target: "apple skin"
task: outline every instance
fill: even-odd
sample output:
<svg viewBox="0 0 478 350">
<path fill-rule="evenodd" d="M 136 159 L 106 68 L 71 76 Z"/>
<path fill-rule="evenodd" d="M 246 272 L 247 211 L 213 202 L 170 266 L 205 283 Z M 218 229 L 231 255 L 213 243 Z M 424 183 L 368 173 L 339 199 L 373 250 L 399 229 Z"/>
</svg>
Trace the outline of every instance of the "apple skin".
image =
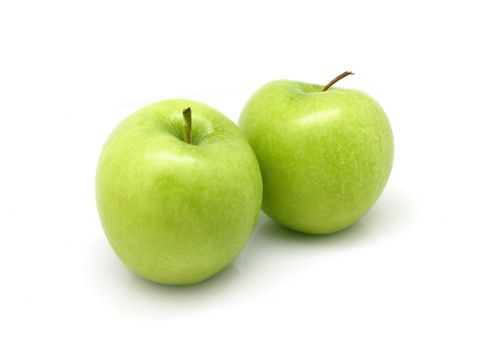
<svg viewBox="0 0 478 350">
<path fill-rule="evenodd" d="M 137 274 L 149 280 L 166 284 L 193 284 L 208 278 L 226 267 L 238 254 L 249 239 L 259 215 L 262 197 L 262 183 L 259 165 L 252 149 L 238 127 L 220 112 L 204 104 L 188 100 L 166 100 L 143 108 L 125 119 L 114 131 L 105 144 L 97 166 L 96 183 L 97 205 L 104 230 L 113 249 L 125 265 Z M 182 110 L 189 106 L 192 111 L 192 145 L 183 141 L 184 128 Z"/>
<path fill-rule="evenodd" d="M 321 92 L 323 85 L 305 83 L 294 81 L 281 80 L 269 83 L 258 90 L 249 100 L 241 113 L 239 124 L 255 152 L 261 168 L 264 189 L 263 196 L 263 209 L 266 214 L 281 225 L 303 233 L 324 234 L 339 231 L 351 225 L 362 217 L 374 204 L 383 190 L 392 168 L 394 148 L 391 127 L 386 115 L 378 103 L 366 94 L 357 90 L 334 88 Z"/>
</svg>

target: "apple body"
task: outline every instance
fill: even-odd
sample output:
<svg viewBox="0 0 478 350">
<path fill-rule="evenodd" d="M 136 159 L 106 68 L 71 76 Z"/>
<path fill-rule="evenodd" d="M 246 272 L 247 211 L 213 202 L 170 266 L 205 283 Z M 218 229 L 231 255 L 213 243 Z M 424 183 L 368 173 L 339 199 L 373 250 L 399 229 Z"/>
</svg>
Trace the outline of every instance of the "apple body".
<svg viewBox="0 0 478 350">
<path fill-rule="evenodd" d="M 259 165 L 252 149 L 238 127 L 220 112 L 204 104 L 188 100 L 166 100 L 143 108 L 125 119 L 114 131 L 105 144 L 98 163 L 96 178 L 96 191 L 97 205 L 104 230 L 113 249 L 126 266 L 139 275 L 149 280 L 166 284 L 190 284 L 202 281 L 222 270 L 237 256 L 250 237 L 260 212 L 262 196 L 262 184 Z M 184 123 L 182 111 L 189 106 L 192 111 L 192 144 L 184 142 Z"/>
<path fill-rule="evenodd" d="M 241 114 L 239 123 L 256 154 L 261 168 L 264 189 L 263 196 L 263 210 L 267 215 L 280 224 L 297 231 L 314 234 L 324 234 L 341 230 L 353 224 L 371 208 L 383 190 L 392 168 L 394 148 L 391 127 L 386 115 L 378 103 L 366 94 L 357 90 L 334 88 L 321 92 L 323 85 L 282 80 L 272 82 L 259 89 L 248 101 Z"/>
</svg>

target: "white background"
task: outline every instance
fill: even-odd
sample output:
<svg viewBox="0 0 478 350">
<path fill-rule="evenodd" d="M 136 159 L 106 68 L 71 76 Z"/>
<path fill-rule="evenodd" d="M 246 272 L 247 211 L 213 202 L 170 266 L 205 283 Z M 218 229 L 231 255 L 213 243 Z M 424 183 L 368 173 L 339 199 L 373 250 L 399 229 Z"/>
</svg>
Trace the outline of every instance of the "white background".
<svg viewBox="0 0 478 350">
<path fill-rule="evenodd" d="M 0 323 L 0 349 L 194 348 L 435 349 L 478 349 L 478 328 L 477 129 L 477 20 L 472 1 L 270 1 L 4 1 L 0 1 Z M 194 98 L 214 106 L 236 121 L 247 98 L 261 85 L 278 78 L 324 83 L 347 68 L 357 72 L 338 85 L 360 89 L 377 98 L 388 114 L 395 134 L 396 152 L 394 168 L 387 187 L 377 204 L 358 224 L 341 233 L 324 237 L 302 236 L 281 228 L 262 215 L 249 245 L 229 268 L 205 283 L 187 287 L 173 287 L 151 284 L 131 274 L 112 253 L 101 228 L 95 206 L 94 181 L 96 162 L 107 135 L 123 118 L 144 105 L 170 97 Z"/>
</svg>

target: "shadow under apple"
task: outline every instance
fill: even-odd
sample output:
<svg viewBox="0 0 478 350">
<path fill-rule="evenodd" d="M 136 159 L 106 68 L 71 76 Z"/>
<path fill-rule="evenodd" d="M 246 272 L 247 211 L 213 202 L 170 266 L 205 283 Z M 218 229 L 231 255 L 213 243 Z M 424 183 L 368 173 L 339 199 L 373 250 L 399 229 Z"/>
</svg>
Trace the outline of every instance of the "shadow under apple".
<svg viewBox="0 0 478 350">
<path fill-rule="evenodd" d="M 348 249 L 353 249 L 357 246 L 388 238 L 403 231 L 417 216 L 416 208 L 409 203 L 410 199 L 397 191 L 383 196 L 372 210 L 359 221 L 343 231 L 326 235 L 313 235 L 297 232 L 279 225 L 262 213 L 260 217 L 252 238 L 245 248 L 232 264 L 216 275 L 197 284 L 180 286 L 169 286 L 148 281 L 132 273 L 117 260 L 113 261 L 113 254 L 108 252 L 108 264 L 116 267 L 113 275 L 103 277 L 108 280 L 106 288 L 112 293 L 120 293 L 119 299 L 113 302 L 119 306 L 123 300 L 134 300 L 127 302 L 130 313 L 142 315 L 147 314 L 164 313 L 170 316 L 193 312 L 232 300 L 236 303 L 247 298 L 246 294 L 252 290 L 256 292 L 269 284 L 267 275 L 277 273 L 290 273 L 280 269 L 289 266 L 299 266 L 302 262 L 293 260 L 305 257 L 315 260 L 319 265 L 324 252 L 339 254 Z M 102 276 L 96 276 L 102 281 Z M 102 247 L 103 254 L 106 247 Z M 252 289 L 250 283 L 255 284 Z M 103 273 L 99 269 L 97 273 Z"/>
<path fill-rule="evenodd" d="M 262 235 L 264 240 L 270 241 L 271 240 L 279 240 L 280 243 L 284 242 L 287 244 L 312 245 L 349 244 L 361 241 L 367 236 L 367 232 L 366 225 L 360 221 L 341 231 L 329 234 L 319 235 L 308 234 L 289 229 L 276 223 L 270 219 L 258 230 L 257 234 Z"/>
<path fill-rule="evenodd" d="M 216 291 L 223 286 L 232 283 L 238 277 L 239 272 L 233 263 L 215 275 L 198 283 L 187 285 L 170 285 L 153 282 L 145 279 L 131 272 L 130 275 L 130 281 L 137 286 L 136 288 L 145 293 L 160 293 L 164 297 L 168 296 L 172 298 L 180 299 L 185 298 L 189 299 L 191 297 L 209 293 L 213 290 Z"/>
<path fill-rule="evenodd" d="M 252 239 L 246 248 L 237 259 L 240 270 L 243 274 L 254 273 L 263 269 L 267 273 L 274 270 L 278 265 L 287 266 L 287 261 L 292 263 L 294 259 L 301 259 L 305 257 L 315 260 L 319 264 L 325 252 L 339 255 L 349 249 L 354 249 L 359 246 L 379 243 L 384 240 L 395 239 L 397 235 L 403 234 L 408 225 L 412 225 L 418 215 L 418 209 L 411 200 L 410 195 L 403 191 L 385 191 L 373 208 L 356 223 L 341 231 L 324 235 L 307 234 L 295 231 L 279 225 L 262 213 Z"/>
</svg>

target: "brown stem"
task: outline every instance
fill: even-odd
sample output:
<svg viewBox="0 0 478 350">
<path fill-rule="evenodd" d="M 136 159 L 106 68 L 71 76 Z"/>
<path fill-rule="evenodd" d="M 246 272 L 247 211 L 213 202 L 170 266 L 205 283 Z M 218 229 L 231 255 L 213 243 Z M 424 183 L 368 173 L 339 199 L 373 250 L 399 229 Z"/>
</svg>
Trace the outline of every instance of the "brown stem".
<svg viewBox="0 0 478 350">
<path fill-rule="evenodd" d="M 333 85 L 340 80 L 346 77 L 346 76 L 354 74 L 350 71 L 346 71 L 336 77 L 332 80 L 326 85 L 321 89 L 321 92 L 325 92 L 326 91 Z"/>
<path fill-rule="evenodd" d="M 189 144 L 192 144 L 192 124 L 191 109 L 192 108 L 188 107 L 183 110 L 184 126 L 184 141 Z"/>
</svg>

